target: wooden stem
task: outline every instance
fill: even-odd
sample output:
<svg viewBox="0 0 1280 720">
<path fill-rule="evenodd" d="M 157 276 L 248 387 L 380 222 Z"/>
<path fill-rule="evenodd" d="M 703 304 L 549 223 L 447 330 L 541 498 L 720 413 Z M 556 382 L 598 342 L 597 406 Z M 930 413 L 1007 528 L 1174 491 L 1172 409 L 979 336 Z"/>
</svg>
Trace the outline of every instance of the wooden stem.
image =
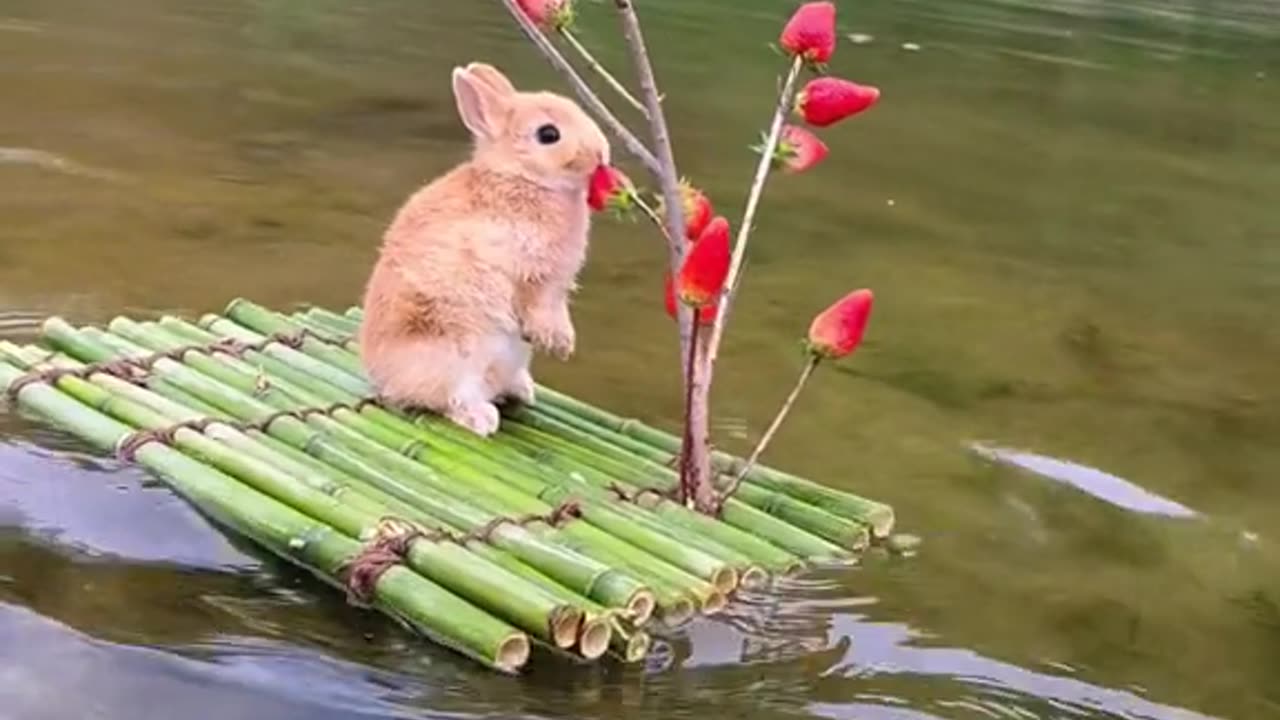
<svg viewBox="0 0 1280 720">
<path fill-rule="evenodd" d="M 634 5 L 631 0 L 613 0 L 622 23 L 624 37 L 629 49 L 648 115 L 652 141 L 659 164 L 654 176 L 659 185 L 663 198 L 670 270 L 674 276 L 679 270 L 684 254 L 684 226 L 683 207 L 680 201 L 679 176 L 662 107 L 655 77 Z M 694 331 L 694 313 L 682 304 L 677 310 L 680 339 L 680 358 L 687 358 Z M 684 374 L 684 382 L 689 383 L 689 374 Z"/>
<path fill-rule="evenodd" d="M 688 505 L 689 501 L 695 494 L 695 488 L 692 483 L 694 467 L 691 414 L 693 392 L 693 383 L 687 383 L 685 396 L 682 446 L 679 458 L 679 473 L 678 500 L 683 505 Z M 685 368 L 686 374 L 691 375 L 696 362 L 698 343 L 700 333 L 695 332 L 693 340 L 689 346 Z"/>
<path fill-rule="evenodd" d="M 664 199 L 670 266 L 673 276 L 677 275 L 684 255 L 684 220 L 679 188 L 679 178 L 659 93 L 633 0 L 613 0 L 622 21 L 624 37 L 630 50 L 644 100 L 648 111 L 653 144 L 660 163 L 659 181 Z M 715 510 L 715 492 L 711 482 L 708 397 L 710 385 L 709 378 L 697 369 L 707 365 L 705 358 L 686 368 L 683 375 L 687 397 L 692 399 L 686 406 L 688 440 L 685 455 L 688 467 L 682 472 L 693 492 L 695 504 L 700 511 L 709 513 Z M 694 310 L 681 304 L 678 308 L 681 358 L 693 357 L 691 346 L 697 343 Z"/>
<path fill-rule="evenodd" d="M 813 354 L 810 358 L 800 374 L 796 384 L 761 437 L 742 467 L 720 494 L 720 503 L 733 496 L 740 485 L 753 468 L 781 426 L 821 359 L 819 355 Z"/>
<path fill-rule="evenodd" d="M 560 29 L 560 34 L 565 40 L 579 55 L 588 66 L 597 74 L 627 102 L 643 114 L 646 119 L 650 116 L 648 111 L 642 103 L 633 96 L 619 80 L 611 74 L 577 38 L 567 29 Z"/>
<path fill-rule="evenodd" d="M 770 129 L 749 195 L 746 208 L 732 255 L 730 270 L 715 320 L 712 325 L 700 359 L 688 381 L 694 387 L 690 410 L 692 445 L 705 448 L 701 451 L 701 465 L 696 469 L 700 472 L 701 484 L 705 489 L 706 504 L 698 504 L 705 511 L 713 511 L 717 504 L 713 484 L 709 449 L 710 393 L 714 372 L 714 366 L 728 313 L 739 285 L 742 266 L 754 216 L 769 173 L 773 165 L 773 156 L 779 141 L 786 116 L 790 109 L 794 88 L 803 63 L 799 58 L 793 62 L 781 90 Z"/>
<path fill-rule="evenodd" d="M 648 220 L 649 219 L 668 241 L 670 241 L 670 236 L 663 219 L 659 215 L 655 209 L 647 203 L 636 193 L 633 200 Z"/>
</svg>

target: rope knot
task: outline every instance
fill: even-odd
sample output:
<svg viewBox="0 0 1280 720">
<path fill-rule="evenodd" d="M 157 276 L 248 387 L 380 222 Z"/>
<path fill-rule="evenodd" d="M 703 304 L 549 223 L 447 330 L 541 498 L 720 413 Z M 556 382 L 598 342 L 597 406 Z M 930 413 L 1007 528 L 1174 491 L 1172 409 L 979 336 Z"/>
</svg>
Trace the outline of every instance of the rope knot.
<svg viewBox="0 0 1280 720">
<path fill-rule="evenodd" d="M 353 604 L 366 606 L 372 601 L 378 580 L 387 570 L 403 561 L 415 539 L 429 537 L 419 528 L 410 522 L 394 517 L 383 517 L 375 528 L 374 536 L 361 550 L 340 567 L 339 572 L 345 579 L 348 601 Z"/>
</svg>

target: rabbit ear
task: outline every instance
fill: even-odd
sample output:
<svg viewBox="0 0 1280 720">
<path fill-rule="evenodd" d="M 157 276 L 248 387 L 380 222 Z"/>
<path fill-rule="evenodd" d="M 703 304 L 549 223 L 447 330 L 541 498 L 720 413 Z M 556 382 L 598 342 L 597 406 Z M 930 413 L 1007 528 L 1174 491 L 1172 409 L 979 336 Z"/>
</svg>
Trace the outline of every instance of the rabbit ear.
<svg viewBox="0 0 1280 720">
<path fill-rule="evenodd" d="M 463 68 L 455 67 L 452 74 L 452 85 L 460 117 L 472 134 L 478 138 L 493 139 L 498 134 L 497 114 L 502 105 L 502 98 L 497 92 Z"/>
<path fill-rule="evenodd" d="M 504 96 L 509 96 L 516 93 L 516 89 L 508 78 L 494 66 L 484 63 L 474 62 L 467 65 L 465 69 L 468 74 L 487 85 L 498 94 Z"/>
</svg>

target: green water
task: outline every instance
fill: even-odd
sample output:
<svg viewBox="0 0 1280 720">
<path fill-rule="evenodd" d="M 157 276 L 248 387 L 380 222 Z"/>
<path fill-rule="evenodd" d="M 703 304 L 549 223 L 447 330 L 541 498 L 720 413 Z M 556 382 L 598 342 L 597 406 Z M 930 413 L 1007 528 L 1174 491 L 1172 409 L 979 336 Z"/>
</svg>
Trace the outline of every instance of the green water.
<svg viewBox="0 0 1280 720">
<path fill-rule="evenodd" d="M 344 604 L 338 595 L 218 532 L 146 475 L 91 455 L 76 441 L 15 414 L 0 414 L 0 718 L 14 719 L 517 717 L 970 718 L 1280 718 L 1280 550 L 1274 536 L 1280 509 L 1280 216 L 1280 8 L 1262 0 L 1128 3 L 1078 0 L 841 1 L 841 28 L 870 42 L 842 42 L 833 69 L 885 90 L 877 109 L 825 134 L 833 155 L 817 172 L 771 183 L 751 256 L 748 283 L 723 355 L 715 405 L 718 443 L 741 451 L 762 427 L 798 369 L 797 341 L 812 314 L 854 286 L 874 287 L 878 300 L 865 347 L 847 364 L 821 372 L 769 458 L 773 464 L 889 502 L 925 545 L 914 558 L 869 555 L 858 569 L 815 572 L 664 640 L 645 667 L 584 669 L 540 661 L 525 678 L 497 678 Z M 465 155 L 465 139 L 448 94 L 448 68 L 478 58 L 507 68 L 520 85 L 562 87 L 491 0 L 311 0 L 0 0 L 0 335 L 27 340 L 47 313 L 92 323 L 121 314 L 204 313 L 241 294 L 280 308 L 307 301 L 341 308 L 357 300 L 383 226 L 415 186 Z M 789 1 L 648 0 L 642 4 L 684 171 L 737 217 L 779 60 L 768 52 Z M 600 221 L 575 309 L 580 354 L 569 364 L 539 361 L 540 379 L 614 409 L 671 427 L 679 411 L 673 331 L 661 308 L 660 243 L 646 228 Z M 615 67 L 624 62 L 608 4 L 586 4 L 583 39 Z M 973 444 L 1027 453 L 1028 472 L 981 457 Z"/>
</svg>

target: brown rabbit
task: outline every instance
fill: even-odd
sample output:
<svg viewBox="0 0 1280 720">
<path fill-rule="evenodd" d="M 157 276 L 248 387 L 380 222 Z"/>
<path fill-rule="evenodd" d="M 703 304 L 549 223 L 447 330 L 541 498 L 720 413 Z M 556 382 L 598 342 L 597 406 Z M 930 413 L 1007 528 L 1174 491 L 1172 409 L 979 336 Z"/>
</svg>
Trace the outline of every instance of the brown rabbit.
<svg viewBox="0 0 1280 720">
<path fill-rule="evenodd" d="M 495 401 L 507 397 L 532 404 L 535 385 L 528 369 L 532 346 L 566 360 L 574 351 L 575 335 L 567 304 L 586 255 L 589 229 L 588 178 L 596 167 L 610 162 L 610 146 L 596 123 L 570 99 L 548 92 L 518 92 L 500 71 L 484 63 L 453 69 L 452 84 L 460 117 L 475 139 L 472 157 L 410 196 L 386 231 L 378 260 L 367 286 L 359 343 L 363 365 L 381 398 L 401 407 L 430 409 L 484 437 L 496 431 L 500 421 Z"/>
</svg>

